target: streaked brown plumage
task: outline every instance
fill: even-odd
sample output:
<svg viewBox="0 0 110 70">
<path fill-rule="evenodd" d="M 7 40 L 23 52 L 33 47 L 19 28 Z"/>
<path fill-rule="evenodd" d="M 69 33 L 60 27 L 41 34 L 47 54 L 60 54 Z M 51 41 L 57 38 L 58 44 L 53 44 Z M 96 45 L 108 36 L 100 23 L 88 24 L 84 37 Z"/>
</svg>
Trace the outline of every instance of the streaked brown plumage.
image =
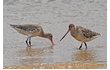
<svg viewBox="0 0 110 70">
<path fill-rule="evenodd" d="M 79 50 L 81 48 L 83 43 L 85 44 L 87 50 L 87 46 L 86 42 L 88 42 L 98 37 L 99 34 L 100 36 L 100 34 L 92 31 L 81 26 L 75 26 L 74 24 L 70 24 L 69 27 L 69 28 L 66 34 L 62 37 L 60 41 L 67 35 L 70 30 L 70 34 L 77 40 L 81 42 L 82 42 L 80 48 L 79 46 Z"/>
<path fill-rule="evenodd" d="M 26 42 L 27 46 L 29 46 L 30 48 L 31 44 L 31 40 L 30 42 L 32 36 L 33 37 L 38 36 L 42 37 L 47 38 L 51 41 L 52 45 L 54 45 L 52 38 L 52 34 L 50 33 L 44 33 L 43 29 L 40 25 L 36 24 L 30 24 L 18 25 L 14 25 L 10 24 L 11 27 L 15 29 L 20 33 L 29 37 L 27 38 Z M 29 39 L 29 43 L 28 41 Z"/>
</svg>

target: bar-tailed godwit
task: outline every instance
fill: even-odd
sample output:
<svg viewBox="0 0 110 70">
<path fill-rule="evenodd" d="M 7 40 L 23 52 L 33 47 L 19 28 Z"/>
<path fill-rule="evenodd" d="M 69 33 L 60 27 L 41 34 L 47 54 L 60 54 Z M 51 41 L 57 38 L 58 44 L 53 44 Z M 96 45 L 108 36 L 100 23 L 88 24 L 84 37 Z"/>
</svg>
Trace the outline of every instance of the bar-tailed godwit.
<svg viewBox="0 0 110 70">
<path fill-rule="evenodd" d="M 39 36 L 41 37 L 48 38 L 51 42 L 53 46 L 54 44 L 52 38 L 52 34 L 50 33 L 44 33 L 43 29 L 40 25 L 36 24 L 30 24 L 18 25 L 14 25 L 10 24 L 11 27 L 15 29 L 20 33 L 29 37 L 27 38 L 26 43 L 29 48 L 31 45 L 31 37 Z"/>
<path fill-rule="evenodd" d="M 75 26 L 74 24 L 70 24 L 69 27 L 68 31 L 66 33 L 61 39 L 60 41 L 67 35 L 70 30 L 70 34 L 77 40 L 81 42 L 82 42 L 79 48 L 80 49 L 81 49 L 83 42 L 85 45 L 87 50 L 87 46 L 86 42 L 88 42 L 98 37 L 100 34 L 92 31 L 81 26 Z"/>
</svg>

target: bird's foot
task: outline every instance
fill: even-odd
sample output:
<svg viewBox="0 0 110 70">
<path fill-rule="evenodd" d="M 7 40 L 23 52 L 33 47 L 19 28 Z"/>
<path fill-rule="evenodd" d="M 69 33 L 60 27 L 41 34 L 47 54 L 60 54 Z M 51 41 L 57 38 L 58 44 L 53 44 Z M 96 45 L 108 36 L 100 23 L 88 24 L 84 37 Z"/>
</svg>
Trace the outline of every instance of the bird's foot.
<svg viewBox="0 0 110 70">
<path fill-rule="evenodd" d="M 79 49 L 80 50 L 81 50 L 80 46 Z"/>
<path fill-rule="evenodd" d="M 79 47 L 79 51 L 81 49 L 82 45 Z"/>
</svg>

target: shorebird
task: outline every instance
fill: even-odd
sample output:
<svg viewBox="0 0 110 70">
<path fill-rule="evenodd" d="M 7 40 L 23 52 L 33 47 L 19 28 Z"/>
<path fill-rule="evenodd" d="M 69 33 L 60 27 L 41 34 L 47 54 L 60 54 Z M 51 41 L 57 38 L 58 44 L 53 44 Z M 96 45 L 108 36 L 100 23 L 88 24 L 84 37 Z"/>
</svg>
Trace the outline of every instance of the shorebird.
<svg viewBox="0 0 110 70">
<path fill-rule="evenodd" d="M 37 36 L 49 39 L 51 42 L 53 46 L 54 44 L 54 43 L 52 39 L 52 34 L 50 33 L 44 33 L 43 29 L 40 25 L 36 24 L 31 24 L 17 25 L 13 25 L 11 24 L 9 25 L 20 33 L 27 36 L 28 37 L 26 41 L 27 46 L 30 47 L 31 47 L 31 37 L 33 37 Z"/>
<path fill-rule="evenodd" d="M 83 42 L 85 45 L 87 50 L 87 46 L 86 42 L 88 42 L 98 37 L 100 34 L 90 30 L 81 26 L 75 26 L 74 24 L 70 24 L 69 27 L 68 31 L 66 33 L 61 39 L 60 42 L 69 32 L 70 31 L 71 36 L 72 36 L 77 40 L 81 42 L 82 42 L 79 48 L 80 49 L 81 49 Z"/>
</svg>

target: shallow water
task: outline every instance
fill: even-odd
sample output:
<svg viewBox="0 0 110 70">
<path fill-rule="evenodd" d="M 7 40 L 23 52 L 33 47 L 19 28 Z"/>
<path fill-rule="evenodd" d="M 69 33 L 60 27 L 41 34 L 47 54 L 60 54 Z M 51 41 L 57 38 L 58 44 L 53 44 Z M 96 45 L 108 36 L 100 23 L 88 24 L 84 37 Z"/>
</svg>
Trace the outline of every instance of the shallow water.
<svg viewBox="0 0 110 70">
<path fill-rule="evenodd" d="M 59 62 L 78 62 L 89 63 L 93 62 L 98 63 L 107 63 L 107 17 L 106 19 L 107 15 L 106 0 L 32 0 L 2 0 L 4 1 L 3 10 L 4 14 L 3 15 L 3 41 L 3 66 L 21 65 L 30 64 L 42 64 L 40 63 L 53 64 Z M 52 47 L 50 41 L 44 38 L 38 37 L 33 37 L 32 40 L 32 46 L 31 48 L 27 48 L 25 41 L 27 37 L 18 33 L 18 32 L 10 27 L 9 24 L 40 24 L 43 28 L 45 32 L 49 32 L 53 34 L 53 38 L 55 45 L 53 46 Z M 92 41 L 87 43 L 89 49 L 85 50 L 85 45 L 83 44 L 82 50 L 80 50 L 78 49 L 81 43 L 76 40 L 69 34 L 60 42 L 61 37 L 65 34 L 68 29 L 68 25 L 72 23 L 76 25 L 80 25 L 87 28 L 97 32 L 101 34 L 102 35 Z M 101 68 L 107 68 L 105 67 L 98 67 Z"/>
</svg>

